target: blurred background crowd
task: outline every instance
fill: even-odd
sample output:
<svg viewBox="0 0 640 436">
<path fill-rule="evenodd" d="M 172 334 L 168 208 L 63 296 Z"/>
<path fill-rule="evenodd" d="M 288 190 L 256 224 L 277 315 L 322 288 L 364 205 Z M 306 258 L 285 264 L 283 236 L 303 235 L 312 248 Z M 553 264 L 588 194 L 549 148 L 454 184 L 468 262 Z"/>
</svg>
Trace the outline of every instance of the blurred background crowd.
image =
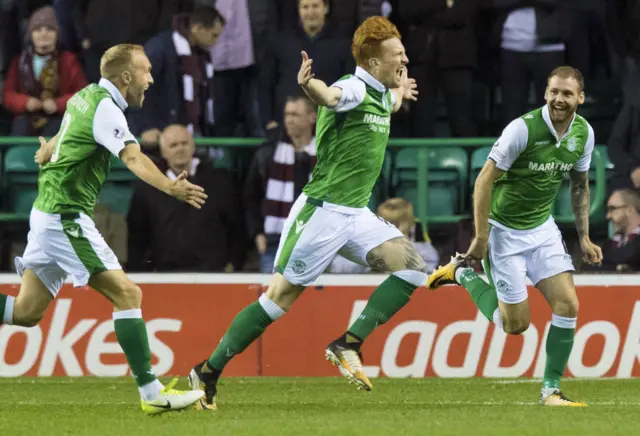
<svg viewBox="0 0 640 436">
<path fill-rule="evenodd" d="M 24 138 L 56 135 L 68 99 L 81 88 L 99 79 L 99 58 L 108 47 L 122 42 L 142 44 L 151 62 L 155 83 L 147 92 L 144 108 L 125 112 L 131 129 L 147 152 L 170 178 L 185 170 L 210 193 L 206 207 L 199 212 L 132 179 L 117 163 L 96 209 L 95 222 L 128 271 L 271 271 L 279 236 L 271 224 L 286 201 L 271 184 L 290 183 L 297 197 L 315 164 L 315 106 L 301 93 L 296 80 L 303 50 L 310 54 L 316 76 L 329 84 L 355 69 L 350 50 L 352 32 L 368 16 L 385 15 L 399 27 L 410 63 L 408 74 L 416 79 L 420 93 L 418 101 L 404 106 L 392 119 L 392 146 L 369 207 L 400 228 L 416 245 L 430 267 L 467 247 L 474 233 L 470 213 L 473 178 L 486 157 L 488 145 L 513 118 L 542 105 L 547 76 L 558 65 L 569 64 L 581 70 L 586 80 L 586 101 L 579 111 L 593 125 L 604 174 L 593 171 L 592 238 L 604 247 L 604 264 L 595 271 L 632 271 L 640 269 L 640 81 L 640 0 L 91 0 L 0 0 L 0 124 L 2 184 L 0 194 L 1 269 L 12 270 L 12 256 L 24 248 L 28 210 L 37 191 L 32 160 L 34 143 Z M 428 182 L 417 178 L 416 147 L 402 148 L 402 138 L 441 138 L 441 146 L 430 149 Z M 576 252 L 570 201 L 564 189 L 555 208 L 570 252 Z M 337 274 L 368 271 L 339 257 L 328 268 Z M 295 158 L 289 172 L 273 160 L 277 150 L 293 149 Z M 416 209 L 421 200 L 428 206 L 426 216 L 418 220 Z M 428 184 L 428 198 L 417 198 L 419 182 Z M 576 267 L 585 271 L 579 257 L 575 256 Z"/>
</svg>

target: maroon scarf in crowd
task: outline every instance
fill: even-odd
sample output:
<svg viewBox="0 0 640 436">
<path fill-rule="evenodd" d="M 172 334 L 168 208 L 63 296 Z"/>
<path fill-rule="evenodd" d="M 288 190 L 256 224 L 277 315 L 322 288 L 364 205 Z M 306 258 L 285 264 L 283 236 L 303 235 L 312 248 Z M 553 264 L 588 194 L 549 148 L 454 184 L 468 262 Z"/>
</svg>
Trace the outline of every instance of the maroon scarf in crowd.
<svg viewBox="0 0 640 436">
<path fill-rule="evenodd" d="M 197 134 L 203 134 L 202 129 L 203 124 L 213 124 L 213 68 L 209 52 L 193 46 L 189 42 L 189 17 L 184 13 L 173 18 L 173 41 L 178 56 L 183 86 L 183 95 L 184 115 L 180 120 L 185 123 L 191 132 Z"/>
</svg>

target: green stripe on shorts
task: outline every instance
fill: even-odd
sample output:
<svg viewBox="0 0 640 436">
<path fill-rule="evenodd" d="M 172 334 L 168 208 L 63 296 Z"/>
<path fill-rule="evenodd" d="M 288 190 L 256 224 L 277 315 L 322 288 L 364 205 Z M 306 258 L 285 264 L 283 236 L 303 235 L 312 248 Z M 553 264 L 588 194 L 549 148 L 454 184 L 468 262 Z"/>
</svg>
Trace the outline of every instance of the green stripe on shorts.
<svg viewBox="0 0 640 436">
<path fill-rule="evenodd" d="M 289 261 L 294 248 L 298 241 L 311 217 L 318 207 L 309 203 L 305 203 L 303 207 L 298 214 L 289 230 L 279 256 L 276 260 L 276 265 L 275 270 L 281 274 L 283 274 Z"/>
<path fill-rule="evenodd" d="M 107 269 L 98 256 L 87 238 L 84 237 L 82 231 L 81 225 L 73 220 L 61 220 L 64 232 L 68 238 L 71 244 L 73 249 L 81 262 L 91 275 L 106 271 Z"/>
</svg>

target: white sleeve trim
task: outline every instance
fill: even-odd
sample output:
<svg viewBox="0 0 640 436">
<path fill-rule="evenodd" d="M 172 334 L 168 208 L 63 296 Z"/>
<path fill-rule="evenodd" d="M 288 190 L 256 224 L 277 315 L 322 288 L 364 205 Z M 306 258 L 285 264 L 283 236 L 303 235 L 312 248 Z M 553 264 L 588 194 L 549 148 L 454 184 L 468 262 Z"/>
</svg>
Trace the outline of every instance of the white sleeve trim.
<svg viewBox="0 0 640 436">
<path fill-rule="evenodd" d="M 588 136 L 583 154 L 579 159 L 575 165 L 573 170 L 580 172 L 585 172 L 590 169 L 592 153 L 594 149 L 595 145 L 595 136 L 593 128 L 588 124 Z"/>
<path fill-rule="evenodd" d="M 496 167 L 504 171 L 508 171 L 513 163 L 526 148 L 528 141 L 528 129 L 524 120 L 520 118 L 513 120 L 503 131 L 502 134 L 498 140 L 494 145 L 488 157 L 496 163 Z"/>
<path fill-rule="evenodd" d="M 128 124 L 123 112 L 110 98 L 105 98 L 97 106 L 93 121 L 93 135 L 96 142 L 106 148 L 115 156 L 119 158 L 121 152 L 129 142 L 137 142 L 135 137 L 129 130 Z"/>
<path fill-rule="evenodd" d="M 366 87 L 364 83 L 356 77 L 351 77 L 351 78 L 335 82 L 332 86 L 342 89 L 342 95 L 338 104 L 334 107 L 328 109 L 338 112 L 346 112 L 355 108 L 364 101 L 366 94 Z"/>
</svg>

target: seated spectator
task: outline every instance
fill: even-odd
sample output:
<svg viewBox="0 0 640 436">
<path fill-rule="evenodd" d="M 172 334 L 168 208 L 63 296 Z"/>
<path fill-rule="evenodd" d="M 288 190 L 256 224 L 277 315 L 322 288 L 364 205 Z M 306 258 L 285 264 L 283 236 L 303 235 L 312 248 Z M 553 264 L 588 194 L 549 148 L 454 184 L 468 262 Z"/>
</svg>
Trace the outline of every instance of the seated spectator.
<svg viewBox="0 0 640 436">
<path fill-rule="evenodd" d="M 194 136 L 213 136 L 213 74 L 214 70 L 210 57 L 210 49 L 216 42 L 222 32 L 225 21 L 215 8 L 200 6 L 192 14 L 180 14 L 175 17 L 173 29 L 159 34 L 154 37 L 145 44 L 144 49 L 151 62 L 154 84 L 147 90 L 144 107 L 129 114 L 131 130 L 135 135 L 141 135 L 143 145 L 156 145 L 163 129 L 172 124 L 184 124 Z"/>
<path fill-rule="evenodd" d="M 244 195 L 246 210 L 246 217 L 249 234 L 253 239 L 260 256 L 260 271 L 264 273 L 272 273 L 277 249 L 283 226 L 293 203 L 309 180 L 316 161 L 314 127 L 316 119 L 316 108 L 306 96 L 289 97 L 285 106 L 284 121 L 286 135 L 281 141 L 271 140 L 255 152 L 245 184 Z"/>
<path fill-rule="evenodd" d="M 167 177 L 174 179 L 184 172 L 188 173 L 189 181 L 203 187 L 208 194 L 208 198 L 202 209 L 198 210 L 142 183 L 138 185 L 133 195 L 127 219 L 129 231 L 128 251 L 129 271 L 194 271 L 221 272 L 241 269 L 244 263 L 246 240 L 239 195 L 234 188 L 233 178 L 227 170 L 212 167 L 211 162 L 195 157 L 195 148 L 192 136 L 183 125 L 171 125 L 162 132 L 160 150 L 167 164 L 166 173 Z"/>
<path fill-rule="evenodd" d="M 350 40 L 337 36 L 333 27 L 327 24 L 328 0 L 298 0 L 299 25 L 282 31 L 269 44 L 261 69 L 259 82 L 260 108 L 265 130 L 270 131 L 280 124 L 287 96 L 294 95 L 299 91 L 297 76 L 301 61 L 301 51 L 305 50 L 313 61 L 314 76 L 328 83 L 333 83 L 346 74 L 352 74 L 355 67 L 350 50 Z"/>
<path fill-rule="evenodd" d="M 605 271 L 640 271 L 640 192 L 632 189 L 615 190 L 608 200 L 607 209 L 607 217 L 614 228 L 615 233 L 614 237 L 606 242 L 602 247 L 603 255 L 603 261 L 601 266 L 591 267 L 585 265 L 585 269 L 597 269 Z"/>
<path fill-rule="evenodd" d="M 66 109 L 66 103 L 72 95 L 87 85 L 86 79 L 77 58 L 73 53 L 57 50 L 58 25 L 53 8 L 49 6 L 36 10 L 31 16 L 28 29 L 30 38 L 27 48 L 11 62 L 3 90 L 3 105 L 15 116 L 12 129 L 12 136 L 54 136 L 59 129 L 63 113 Z"/>
<path fill-rule="evenodd" d="M 406 200 L 401 198 L 392 198 L 387 200 L 378 207 L 377 215 L 381 218 L 396 226 L 412 243 L 425 262 L 428 271 L 431 272 L 437 267 L 439 261 L 439 257 L 438 253 L 431 243 L 429 237 L 423 230 L 420 221 L 415 217 L 412 204 Z M 350 274 L 371 272 L 371 268 L 366 265 L 360 265 L 339 255 L 337 255 L 326 270 L 327 273 L 338 274 Z"/>
<path fill-rule="evenodd" d="M 640 188 L 640 92 L 636 89 L 630 98 L 626 101 L 616 119 L 611 136 L 607 144 L 609 158 L 614 165 L 613 171 L 614 175 L 608 183 L 608 187 L 611 192 L 619 189 L 632 188 Z"/>
</svg>

